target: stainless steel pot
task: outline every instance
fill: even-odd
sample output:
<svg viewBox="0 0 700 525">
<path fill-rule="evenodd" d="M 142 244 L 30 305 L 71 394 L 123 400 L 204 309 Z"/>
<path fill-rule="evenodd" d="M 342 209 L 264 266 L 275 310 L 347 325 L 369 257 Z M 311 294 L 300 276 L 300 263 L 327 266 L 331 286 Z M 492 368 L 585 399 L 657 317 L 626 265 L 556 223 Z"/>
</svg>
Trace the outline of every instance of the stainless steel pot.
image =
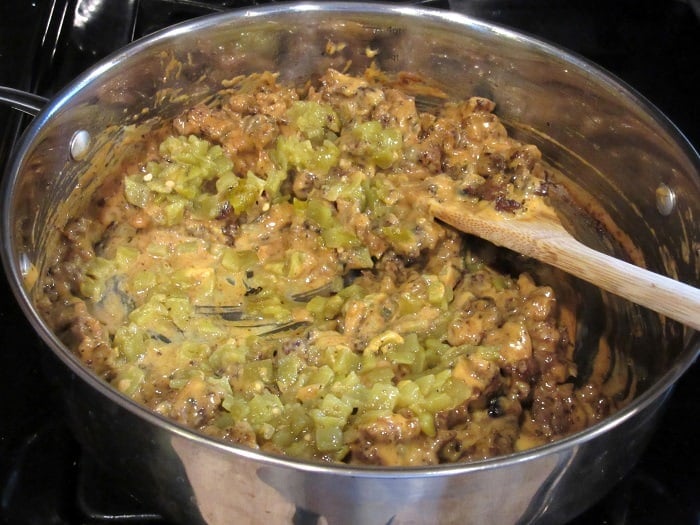
<svg viewBox="0 0 700 525">
<path fill-rule="evenodd" d="M 549 161 L 602 205 L 618 227 L 634 241 L 648 268 L 696 285 L 700 267 L 700 158 L 672 124 L 635 92 L 586 61 L 537 40 L 454 13 L 377 4 L 308 3 L 239 10 L 193 20 L 142 39 L 103 60 L 60 92 L 31 123 L 11 160 L 4 181 L 2 219 L 3 260 L 16 298 L 44 343 L 63 392 L 74 429 L 82 443 L 145 498 L 155 502 L 166 517 L 180 523 L 313 523 L 319 515 L 331 524 L 486 523 L 561 523 L 575 516 L 596 501 L 627 472 L 641 454 L 674 382 L 699 355 L 700 334 L 581 284 L 583 301 L 576 358 L 584 374 L 594 358 L 602 333 L 615 345 L 615 366 L 628 367 L 638 378 L 637 397 L 627 408 L 595 427 L 549 446 L 486 461 L 426 468 L 362 468 L 310 463 L 265 454 L 209 439 L 145 410 L 93 376 L 48 328 L 35 309 L 33 276 L 41 272 L 55 236 L 70 211 L 79 212 L 81 201 L 66 201 L 71 193 L 89 199 L 91 191 L 130 149 L 123 130 L 125 125 L 148 126 L 219 88 L 223 79 L 262 70 L 279 71 L 283 80 L 301 81 L 331 66 L 349 65 L 356 72 L 370 63 L 366 48 L 379 52 L 375 59 L 386 72 L 405 70 L 420 74 L 453 96 L 484 95 L 496 101 L 498 113 L 516 137 L 538 144 Z M 578 235 L 600 249 L 623 255 L 626 247 L 601 238 L 589 223 L 574 222 Z M 348 44 L 340 54 L 325 53 L 327 42 Z"/>
</svg>

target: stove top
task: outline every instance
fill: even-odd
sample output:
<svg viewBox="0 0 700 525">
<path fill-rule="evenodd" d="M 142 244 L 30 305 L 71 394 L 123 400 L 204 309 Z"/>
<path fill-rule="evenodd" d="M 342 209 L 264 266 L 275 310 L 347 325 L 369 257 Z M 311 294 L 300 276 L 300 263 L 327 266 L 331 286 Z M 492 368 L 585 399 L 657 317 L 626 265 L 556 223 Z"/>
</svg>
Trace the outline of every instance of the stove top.
<svg viewBox="0 0 700 525">
<path fill-rule="evenodd" d="M 14 301 L 3 274 L 0 285 L 0 349 L 3 359 L 0 375 L 0 523 L 14 524 L 167 524 L 158 514 L 114 481 L 83 454 L 65 422 L 57 394 L 43 361 L 47 358 Z M 700 21 L 690 2 L 675 0 L 619 0 L 594 9 L 588 0 L 457 0 L 451 5 L 473 15 L 542 37 L 594 61 L 627 82 L 665 113 L 696 147 L 700 147 L 700 104 L 697 93 L 700 78 L 700 55 L 696 50 Z M 232 0 L 15 0 L 2 0 L 0 7 L 0 84 L 50 97 L 77 74 L 102 57 L 130 41 L 165 26 L 194 16 L 263 2 Z M 576 524 L 700 524 L 700 458 L 694 442 L 700 392 L 700 365 L 696 364 L 679 380 L 651 444 L 635 468 L 600 502 L 571 523 Z M 11 147 L 29 118 L 0 106 L 0 174 Z M 449 10 L 449 0 L 427 0 L 418 3 Z M 317 523 L 315 517 L 299 515 L 294 523 Z"/>
</svg>

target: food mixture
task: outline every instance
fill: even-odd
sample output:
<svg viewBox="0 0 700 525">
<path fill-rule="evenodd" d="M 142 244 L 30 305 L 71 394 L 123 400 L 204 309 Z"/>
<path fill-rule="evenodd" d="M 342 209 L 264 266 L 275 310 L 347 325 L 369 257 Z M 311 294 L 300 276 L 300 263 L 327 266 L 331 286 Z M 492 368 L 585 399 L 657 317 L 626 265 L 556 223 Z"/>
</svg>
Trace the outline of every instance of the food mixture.
<svg viewBox="0 0 700 525">
<path fill-rule="evenodd" d="M 419 111 L 409 90 L 410 74 L 389 79 L 372 67 L 359 77 L 332 70 L 302 86 L 282 85 L 273 72 L 232 79 L 216 97 L 195 106 L 142 139 L 144 154 L 104 183 L 89 212 L 71 221 L 63 231 L 63 248 L 44 279 L 44 311 L 60 338 L 93 370 L 120 391 L 158 413 L 214 437 L 261 450 L 322 461 L 391 466 L 421 465 L 478 460 L 538 446 L 588 427 L 619 407 L 594 376 L 579 385 L 573 357 L 574 322 L 550 286 L 536 283 L 530 274 L 506 272 L 476 241 L 435 220 L 429 212 L 428 199 L 453 194 L 472 204 L 487 203 L 503 214 L 526 213 L 529 200 L 544 197 L 550 180 L 538 148 L 512 140 L 495 114 L 493 102 L 477 97 Z"/>
</svg>

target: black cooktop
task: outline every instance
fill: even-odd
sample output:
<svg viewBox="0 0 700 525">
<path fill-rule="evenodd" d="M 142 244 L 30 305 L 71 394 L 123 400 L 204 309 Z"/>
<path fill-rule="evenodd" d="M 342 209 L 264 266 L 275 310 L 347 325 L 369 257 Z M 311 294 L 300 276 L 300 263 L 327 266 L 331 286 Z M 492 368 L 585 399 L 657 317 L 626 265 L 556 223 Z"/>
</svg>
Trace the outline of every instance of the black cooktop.
<svg viewBox="0 0 700 525">
<path fill-rule="evenodd" d="M 153 509 L 132 497 L 128 488 L 113 484 L 108 474 L 97 470 L 89 459 L 84 457 L 65 423 L 42 349 L 20 312 L 3 275 L 0 281 L 0 400 L 0 523 L 86 525 L 134 523 L 166 525 Z M 700 19 L 690 0 L 619 0 L 607 3 L 576 0 L 465 0 L 460 3 L 471 14 L 545 38 L 594 61 L 623 79 L 668 115 L 695 146 L 700 148 L 700 54 L 698 50 Z M 214 11 L 264 2 L 231 0 L 0 0 L 0 84 L 34 92 L 49 97 L 97 59 L 138 37 L 175 22 Z M 655 436 L 638 464 L 607 497 L 573 522 L 577 525 L 630 524 L 700 524 L 700 456 L 695 442 L 700 392 L 700 368 L 696 363 L 677 384 Z M 0 106 L 0 173 L 15 139 L 29 118 Z M 448 0 L 426 0 L 417 3 L 448 10 Z"/>
</svg>

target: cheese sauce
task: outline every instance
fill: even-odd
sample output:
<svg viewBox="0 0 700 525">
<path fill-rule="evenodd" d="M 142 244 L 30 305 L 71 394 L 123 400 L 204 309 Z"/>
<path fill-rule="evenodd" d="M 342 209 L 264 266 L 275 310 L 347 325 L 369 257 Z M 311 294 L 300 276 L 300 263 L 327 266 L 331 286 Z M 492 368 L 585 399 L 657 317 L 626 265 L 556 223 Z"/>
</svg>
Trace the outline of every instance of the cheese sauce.
<svg viewBox="0 0 700 525">
<path fill-rule="evenodd" d="M 333 70 L 302 86 L 282 86 L 271 72 L 232 79 L 215 99 L 190 109 L 147 137 L 144 157 L 132 159 L 117 179 L 108 180 L 90 212 L 66 225 L 62 256 L 44 277 L 44 310 L 56 332 L 93 370 L 120 391 L 157 412 L 211 436 L 268 451 L 324 461 L 393 466 L 472 461 L 540 445 L 585 428 L 619 408 L 618 392 L 604 387 L 605 370 L 579 385 L 573 354 L 572 312 L 559 302 L 551 286 L 536 282 L 528 273 L 506 272 L 508 255 L 488 256 L 480 243 L 433 219 L 419 195 L 459 194 L 465 201 L 506 214 L 521 213 L 546 193 L 550 176 L 537 148 L 509 138 L 490 101 L 480 98 L 445 103 L 431 112 L 418 111 L 411 95 L 371 68 L 359 78 Z"/>
</svg>

